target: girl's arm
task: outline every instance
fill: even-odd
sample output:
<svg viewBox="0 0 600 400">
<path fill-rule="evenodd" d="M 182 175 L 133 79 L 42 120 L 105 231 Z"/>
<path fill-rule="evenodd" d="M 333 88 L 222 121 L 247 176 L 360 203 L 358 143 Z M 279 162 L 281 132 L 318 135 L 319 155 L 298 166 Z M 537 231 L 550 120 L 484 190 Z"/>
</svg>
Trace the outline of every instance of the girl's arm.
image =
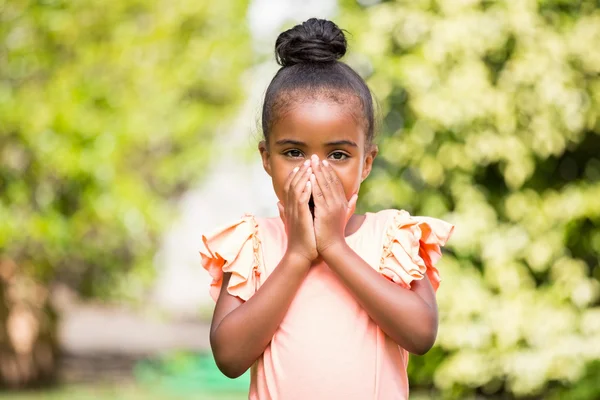
<svg viewBox="0 0 600 400">
<path fill-rule="evenodd" d="M 233 378 L 240 376 L 261 356 L 280 324 L 291 302 L 308 271 L 312 262 L 318 257 L 312 217 L 308 204 L 312 192 L 309 180 L 311 173 L 310 162 L 306 162 L 303 166 L 294 168 L 284 185 L 285 207 L 278 203 L 280 215 L 285 224 L 288 238 L 286 253 L 278 265 L 257 292 L 245 302 L 238 298 L 229 294 L 227 288 L 231 274 L 225 274 L 211 325 L 210 340 L 215 360 L 220 370 L 227 376 Z"/>
<path fill-rule="evenodd" d="M 277 267 L 257 292 L 246 302 L 228 293 L 227 288 L 231 273 L 224 274 L 220 295 L 213 316 L 210 335 L 210 342 L 214 357 L 218 367 L 227 377 L 236 378 L 243 374 L 260 356 L 270 342 L 275 332 L 282 320 L 293 298 L 310 267 L 310 262 L 302 256 L 291 253 L 286 253 Z"/>
<path fill-rule="evenodd" d="M 400 346 L 414 354 L 423 355 L 433 346 L 437 335 L 438 321 L 437 305 L 433 288 L 427 276 L 422 280 L 412 282 L 410 290 L 401 287 L 385 278 L 369 265 L 345 243 L 339 242 L 328 247 L 320 253 L 325 262 L 340 278 L 345 285 L 353 294 L 359 303 L 380 328 Z"/>
<path fill-rule="evenodd" d="M 438 316 L 434 291 L 428 278 L 418 281 L 412 281 L 412 290 L 407 290 L 388 280 L 377 272 L 347 245 L 344 235 L 346 223 L 356 203 L 357 195 L 353 195 L 350 202 L 347 201 L 343 186 L 329 163 L 313 158 L 312 163 L 314 174 L 311 179 L 315 204 L 315 216 L 314 225 L 318 252 L 327 264 L 339 277 L 378 326 L 399 345 L 412 353 L 421 355 L 427 352 L 433 345 L 437 336 Z"/>
</svg>

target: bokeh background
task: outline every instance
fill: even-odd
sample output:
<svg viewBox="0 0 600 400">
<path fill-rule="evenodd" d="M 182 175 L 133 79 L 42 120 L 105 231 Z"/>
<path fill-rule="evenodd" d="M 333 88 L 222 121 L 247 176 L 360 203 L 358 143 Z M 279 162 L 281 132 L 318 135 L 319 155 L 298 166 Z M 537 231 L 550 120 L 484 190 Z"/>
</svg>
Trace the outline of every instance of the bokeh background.
<svg viewBox="0 0 600 400">
<path fill-rule="evenodd" d="M 366 79 L 380 105 L 379 156 L 359 200 L 359 211 L 397 208 L 445 219 L 458 226 L 439 265 L 444 282 L 438 293 L 441 323 L 436 346 L 425 357 L 412 356 L 409 369 L 414 399 L 599 399 L 600 391 L 600 2 L 593 0 L 320 0 L 103 0 L 0 0 L 0 397 L 8 399 L 244 399 L 250 377 L 229 380 L 218 373 L 209 352 L 207 334 L 213 305 L 208 296 L 208 276 L 202 269 L 198 252 L 201 234 L 250 211 L 261 216 L 276 216 L 275 198 L 256 151 L 261 97 L 277 67 L 273 59 L 274 40 L 280 31 L 313 16 L 330 18 L 350 32 L 346 61 Z"/>
</svg>

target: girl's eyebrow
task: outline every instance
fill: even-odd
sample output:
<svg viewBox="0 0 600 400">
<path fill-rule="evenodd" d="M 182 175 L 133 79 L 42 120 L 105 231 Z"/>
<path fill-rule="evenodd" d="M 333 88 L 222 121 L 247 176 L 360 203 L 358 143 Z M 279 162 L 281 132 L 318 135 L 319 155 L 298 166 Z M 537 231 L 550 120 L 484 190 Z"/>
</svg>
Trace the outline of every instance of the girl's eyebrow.
<svg viewBox="0 0 600 400">
<path fill-rule="evenodd" d="M 339 141 L 334 141 L 326 143 L 325 145 L 328 146 L 333 146 L 348 145 L 354 147 L 358 147 L 358 146 L 354 141 L 348 140 L 337 140 Z"/>
<path fill-rule="evenodd" d="M 304 142 L 296 140 L 290 139 L 281 139 L 275 142 L 278 145 L 288 145 L 307 146 Z M 348 140 L 337 140 L 339 141 L 334 141 L 325 143 L 326 146 L 333 146 L 348 145 L 354 147 L 358 147 L 358 146 L 354 141 Z"/>
<path fill-rule="evenodd" d="M 303 142 L 291 139 L 281 139 L 275 142 L 278 145 L 286 145 L 288 144 L 301 146 L 305 146 L 306 144 Z"/>
</svg>

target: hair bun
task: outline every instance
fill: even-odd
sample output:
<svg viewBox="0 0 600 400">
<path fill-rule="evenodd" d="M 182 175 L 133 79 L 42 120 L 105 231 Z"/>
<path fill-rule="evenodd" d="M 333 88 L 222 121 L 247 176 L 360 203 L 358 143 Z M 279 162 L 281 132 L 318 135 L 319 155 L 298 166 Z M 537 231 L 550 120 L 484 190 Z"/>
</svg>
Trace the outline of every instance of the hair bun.
<svg viewBox="0 0 600 400">
<path fill-rule="evenodd" d="M 279 65 L 285 67 L 303 63 L 326 63 L 333 62 L 341 58 L 346 52 L 347 44 L 345 36 L 341 29 L 335 23 L 322 19 L 312 18 L 280 34 L 276 41 L 275 47 L 276 59 Z"/>
</svg>

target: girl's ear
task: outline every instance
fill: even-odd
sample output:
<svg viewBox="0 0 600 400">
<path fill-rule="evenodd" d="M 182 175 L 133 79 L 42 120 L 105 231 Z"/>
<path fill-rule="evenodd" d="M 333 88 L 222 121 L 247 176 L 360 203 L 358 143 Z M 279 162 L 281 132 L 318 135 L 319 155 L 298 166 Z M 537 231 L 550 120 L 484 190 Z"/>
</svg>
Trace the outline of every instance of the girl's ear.
<svg viewBox="0 0 600 400">
<path fill-rule="evenodd" d="M 259 144 L 258 147 L 262 160 L 264 170 L 270 175 L 268 176 L 272 176 L 271 172 L 270 159 L 270 154 L 266 143 L 263 139 Z"/>
<path fill-rule="evenodd" d="M 361 179 L 361 182 L 365 180 L 367 178 L 371 171 L 373 162 L 378 153 L 378 148 L 376 145 L 372 145 L 365 158 L 365 161 L 363 167 Z"/>
</svg>

